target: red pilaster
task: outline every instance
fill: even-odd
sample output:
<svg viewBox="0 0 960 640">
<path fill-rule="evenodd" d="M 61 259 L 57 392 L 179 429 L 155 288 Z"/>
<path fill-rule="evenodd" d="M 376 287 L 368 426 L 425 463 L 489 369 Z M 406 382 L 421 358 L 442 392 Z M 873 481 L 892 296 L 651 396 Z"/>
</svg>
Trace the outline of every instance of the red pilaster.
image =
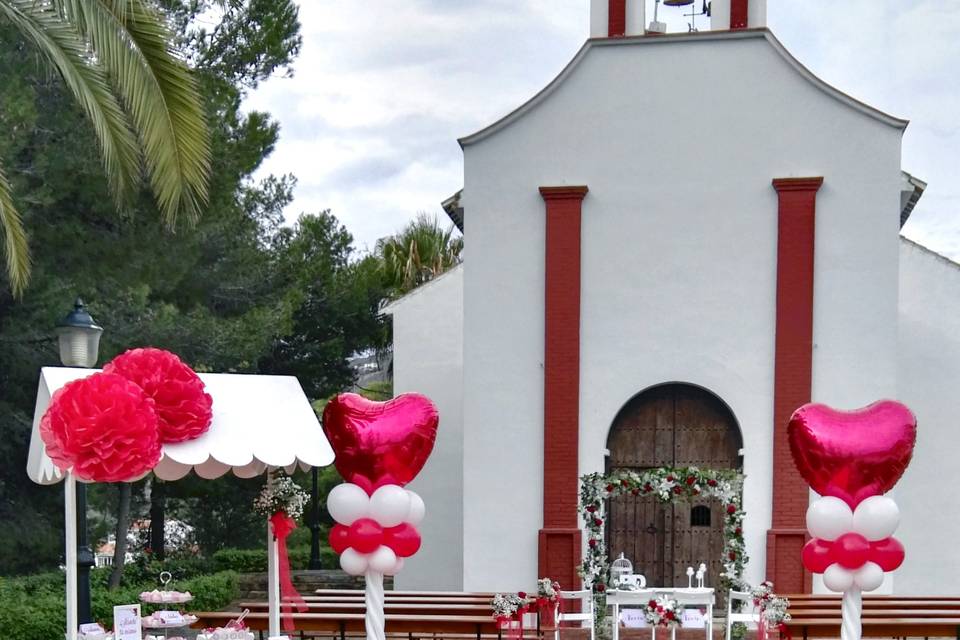
<svg viewBox="0 0 960 640">
<path fill-rule="evenodd" d="M 626 31 L 626 0 L 609 0 L 608 8 L 608 37 L 621 37 L 625 35 Z"/>
<path fill-rule="evenodd" d="M 540 187 L 546 208 L 545 235 L 544 428 L 543 528 L 539 531 L 539 576 L 555 578 L 565 589 L 580 588 L 576 568 L 581 559 L 581 538 L 577 510 L 579 486 L 578 448 L 579 444 L 580 304 L 581 204 L 588 190 L 586 186 Z"/>
<path fill-rule="evenodd" d="M 746 29 L 748 26 L 748 0 L 730 0 L 730 30 Z"/>
<path fill-rule="evenodd" d="M 806 540 L 805 515 L 809 500 L 808 488 L 796 469 L 790 453 L 786 429 L 792 412 L 811 400 L 812 369 L 816 195 L 823 181 L 823 177 L 774 179 L 773 184 L 779 198 L 774 399 L 773 505 L 772 527 L 767 534 L 767 578 L 773 581 L 780 593 L 811 592 L 812 576 L 804 570 L 801 561 L 801 549 Z"/>
</svg>

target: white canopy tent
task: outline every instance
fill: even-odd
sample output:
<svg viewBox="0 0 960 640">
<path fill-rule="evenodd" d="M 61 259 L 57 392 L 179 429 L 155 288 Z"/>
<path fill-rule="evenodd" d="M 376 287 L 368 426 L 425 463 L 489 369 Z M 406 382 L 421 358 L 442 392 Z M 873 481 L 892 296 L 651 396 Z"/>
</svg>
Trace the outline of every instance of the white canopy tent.
<svg viewBox="0 0 960 640">
<path fill-rule="evenodd" d="M 162 456 L 153 473 L 162 480 L 177 480 L 193 470 L 200 478 L 213 479 L 231 471 L 240 478 L 251 478 L 270 470 L 282 468 L 289 472 L 299 467 L 304 470 L 330 465 L 335 457 L 316 416 L 296 377 L 280 376 L 199 373 L 213 399 L 213 418 L 209 430 L 197 439 L 181 443 L 163 445 Z M 76 640 L 78 627 L 77 613 L 76 526 L 75 477 L 58 469 L 47 455 L 39 430 L 40 421 L 48 406 L 53 393 L 69 382 L 96 373 L 94 369 L 48 367 L 41 370 L 27 465 L 28 476 L 38 484 L 51 485 L 65 479 L 65 507 L 67 594 L 67 640 Z M 270 624 L 270 636 L 280 634 L 279 577 L 276 541 L 271 537 L 268 524 L 268 577 Z"/>
</svg>

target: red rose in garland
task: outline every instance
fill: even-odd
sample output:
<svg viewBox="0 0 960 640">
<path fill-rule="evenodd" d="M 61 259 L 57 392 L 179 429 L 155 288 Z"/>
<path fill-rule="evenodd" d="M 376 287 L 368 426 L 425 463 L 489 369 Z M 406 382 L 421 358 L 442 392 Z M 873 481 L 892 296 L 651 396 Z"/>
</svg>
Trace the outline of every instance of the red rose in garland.
<svg viewBox="0 0 960 640">
<path fill-rule="evenodd" d="M 47 410 L 41 420 L 40 431 L 48 456 L 62 470 L 71 469 L 80 479 L 99 482 L 113 482 L 130 481 L 150 471 L 160 459 L 161 451 L 157 414 L 153 402 L 140 387 L 120 376 L 108 373 L 97 373 L 86 378 L 70 382 L 54 394 Z"/>
<path fill-rule="evenodd" d="M 155 402 L 159 425 L 161 441 L 165 443 L 176 443 L 196 438 L 206 432 L 212 420 L 212 397 L 204 391 L 204 384 L 193 370 L 177 356 L 169 351 L 153 348 L 141 348 L 131 350 L 117 357 L 104 367 L 104 372 L 120 375 L 141 387 L 146 395 Z"/>
</svg>

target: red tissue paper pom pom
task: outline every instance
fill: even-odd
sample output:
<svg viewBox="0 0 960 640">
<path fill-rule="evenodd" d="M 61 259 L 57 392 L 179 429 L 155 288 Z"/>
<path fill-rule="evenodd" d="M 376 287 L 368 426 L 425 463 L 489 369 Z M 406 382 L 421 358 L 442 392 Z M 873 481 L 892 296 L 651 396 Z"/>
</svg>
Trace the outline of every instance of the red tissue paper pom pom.
<svg viewBox="0 0 960 640">
<path fill-rule="evenodd" d="M 47 410 L 41 420 L 40 431 L 48 455 L 59 468 L 66 470 L 72 467 L 76 476 L 85 480 L 100 482 L 119 482 L 135 480 L 155 467 L 161 456 L 161 446 L 157 415 L 152 401 L 140 387 L 120 376 L 104 373 L 97 373 L 86 378 L 70 382 L 54 394 Z"/>
<path fill-rule="evenodd" d="M 206 432 L 212 420 L 212 397 L 204 391 L 204 384 L 193 370 L 171 352 L 154 348 L 138 348 L 126 352 L 113 360 L 104 367 L 104 372 L 117 374 L 137 384 L 155 402 L 162 443 L 174 443 L 194 439 Z"/>
</svg>

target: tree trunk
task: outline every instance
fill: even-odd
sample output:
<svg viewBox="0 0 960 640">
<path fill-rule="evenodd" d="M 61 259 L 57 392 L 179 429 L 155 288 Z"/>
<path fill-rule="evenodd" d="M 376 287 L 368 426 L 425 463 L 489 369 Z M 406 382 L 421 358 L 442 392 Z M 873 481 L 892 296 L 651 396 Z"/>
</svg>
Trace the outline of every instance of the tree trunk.
<svg viewBox="0 0 960 640">
<path fill-rule="evenodd" d="M 165 560 L 165 483 L 161 480 L 153 478 L 151 488 L 150 531 L 150 548 L 154 558 L 159 561 Z"/>
<path fill-rule="evenodd" d="M 115 546 L 112 570 L 109 583 L 110 591 L 119 588 L 122 576 L 127 548 L 127 537 L 129 526 L 129 519 L 131 499 L 131 483 L 120 483 L 117 522 L 115 536 Z"/>
</svg>

